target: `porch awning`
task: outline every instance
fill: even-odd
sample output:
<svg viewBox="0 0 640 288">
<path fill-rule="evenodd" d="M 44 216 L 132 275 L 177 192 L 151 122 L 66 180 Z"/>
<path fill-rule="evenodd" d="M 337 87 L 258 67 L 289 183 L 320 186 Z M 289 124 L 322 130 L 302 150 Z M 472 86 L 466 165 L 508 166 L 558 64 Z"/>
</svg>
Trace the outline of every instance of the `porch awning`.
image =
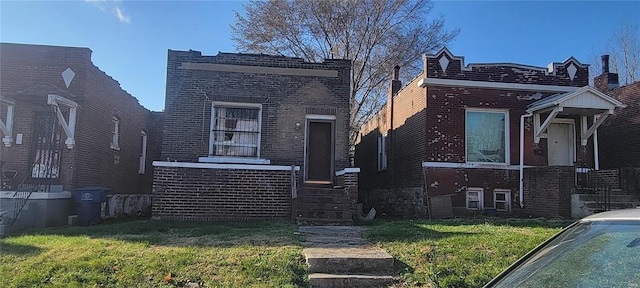
<svg viewBox="0 0 640 288">
<path fill-rule="evenodd" d="M 533 103 L 528 106 L 527 112 L 534 115 L 534 131 L 535 143 L 539 142 L 550 123 L 558 116 L 562 115 L 575 116 L 581 116 L 581 145 L 586 146 L 587 140 L 606 119 L 609 115 L 613 114 L 615 109 L 626 107 L 621 102 L 589 86 L 585 86 L 575 91 L 561 94 L 557 94 L 540 100 Z M 541 125 L 540 115 L 549 113 Z M 594 115 L 593 122 L 589 127 L 587 118 Z"/>
</svg>

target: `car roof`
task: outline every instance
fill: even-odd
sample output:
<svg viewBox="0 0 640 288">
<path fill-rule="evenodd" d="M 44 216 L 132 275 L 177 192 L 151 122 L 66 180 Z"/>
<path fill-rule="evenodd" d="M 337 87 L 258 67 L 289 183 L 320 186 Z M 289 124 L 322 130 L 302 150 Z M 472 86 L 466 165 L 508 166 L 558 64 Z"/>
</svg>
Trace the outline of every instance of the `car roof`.
<svg viewBox="0 0 640 288">
<path fill-rule="evenodd" d="M 604 212 L 588 216 L 582 219 L 581 222 L 586 221 L 596 221 L 619 220 L 635 220 L 640 221 L 640 207 L 635 208 L 625 209 Z"/>
</svg>

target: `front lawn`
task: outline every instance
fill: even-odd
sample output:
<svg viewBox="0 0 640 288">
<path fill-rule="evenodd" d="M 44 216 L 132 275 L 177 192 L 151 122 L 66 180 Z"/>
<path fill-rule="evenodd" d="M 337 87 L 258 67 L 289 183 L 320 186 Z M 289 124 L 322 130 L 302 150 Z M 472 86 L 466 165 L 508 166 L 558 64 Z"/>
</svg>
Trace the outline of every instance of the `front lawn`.
<svg viewBox="0 0 640 288">
<path fill-rule="evenodd" d="M 461 220 L 457 219 L 437 221 L 378 221 L 373 223 L 365 233 L 365 237 L 390 253 L 396 260 L 395 270 L 401 275 L 405 287 L 481 287 L 512 263 L 542 242 L 561 230 L 561 228 L 571 223 L 567 221 L 546 221 L 506 220 L 493 218 L 476 220 Z"/>
<path fill-rule="evenodd" d="M 152 221 L 148 220 L 86 227 L 48 228 L 39 232 L 10 237 L 0 240 L 0 287 L 186 287 L 189 282 L 198 284 L 202 287 L 284 287 L 307 286 L 306 269 L 298 236 L 293 233 L 298 228 L 285 222 L 267 222 L 212 224 Z"/>
<path fill-rule="evenodd" d="M 48 228 L 0 239 L 0 287 L 187 287 L 198 283 L 200 287 L 308 287 L 307 270 L 303 255 L 297 227 L 286 222 L 224 223 L 194 223 L 145 220 L 83 227 Z M 402 287 L 480 287 L 516 259 L 556 232 L 569 222 L 530 222 L 493 220 L 393 221 L 377 221 L 368 225 L 369 229 L 364 236 L 386 250 L 396 258 L 396 270 L 403 280 Z"/>
</svg>

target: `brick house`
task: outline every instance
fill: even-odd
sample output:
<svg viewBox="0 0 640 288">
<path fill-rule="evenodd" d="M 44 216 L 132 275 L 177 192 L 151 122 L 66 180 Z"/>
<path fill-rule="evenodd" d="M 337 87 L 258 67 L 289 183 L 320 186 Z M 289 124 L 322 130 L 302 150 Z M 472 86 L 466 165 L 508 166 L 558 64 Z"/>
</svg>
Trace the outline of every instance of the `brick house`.
<svg viewBox="0 0 640 288">
<path fill-rule="evenodd" d="M 599 140 L 602 158 L 600 167 L 607 168 L 634 167 L 640 167 L 640 128 L 640 80 L 621 87 L 619 86 L 618 75 L 609 71 L 608 59 L 608 55 L 603 55 L 603 73 L 594 79 L 594 85 L 596 89 L 626 104 L 626 106 L 611 116 L 609 120 L 603 124 L 603 127 L 611 128 L 601 131 Z"/>
<path fill-rule="evenodd" d="M 153 219 L 196 220 L 200 221 L 231 220 L 286 219 L 293 217 L 301 221 L 349 222 L 352 218 L 350 201 L 357 199 L 357 168 L 349 168 L 348 148 L 350 72 L 350 60 L 326 60 L 321 63 L 310 63 L 298 58 L 252 54 L 220 53 L 215 56 L 206 56 L 197 51 L 168 51 L 168 59 L 164 127 L 161 160 L 154 162 L 155 170 L 153 189 L 154 202 L 152 214 Z"/>
<path fill-rule="evenodd" d="M 3 189 L 12 192 L 2 192 L 3 201 L 7 206 L 11 199 L 21 198 L 26 208 L 35 209 L 28 201 L 47 199 L 65 199 L 58 209 L 62 210 L 72 206 L 69 192 L 76 188 L 91 186 L 108 187 L 113 194 L 131 194 L 150 193 L 152 180 L 152 159 L 159 157 L 159 150 L 147 145 L 154 137 L 159 137 L 162 130 L 157 128 L 158 117 L 152 118 L 149 111 L 139 104 L 135 98 L 121 88 L 118 82 L 94 65 L 91 60 L 91 50 L 86 48 L 0 43 L 0 112 L 2 144 L 0 150 L 2 162 Z M 59 213 L 49 205 L 42 204 L 42 213 L 59 215 L 60 219 L 40 219 L 47 225 L 67 224 L 66 216 L 74 210 Z M 2 211 L 13 210 L 2 219 L 20 210 L 3 206 Z"/>
<path fill-rule="evenodd" d="M 618 80 L 618 75 L 609 71 L 609 55 L 602 55 L 602 61 L 603 73 L 594 79 L 595 88 L 617 100 L 623 102 L 626 106 L 615 112 L 601 127 L 598 141 L 601 155 L 600 166 L 603 171 L 598 172 L 599 177 L 614 178 L 612 186 L 633 194 L 640 199 L 640 84 L 640 80 L 620 87 Z"/>
<path fill-rule="evenodd" d="M 362 169 L 360 176 L 360 200 L 388 216 L 405 217 L 446 217 L 483 213 L 570 217 L 572 212 L 571 203 L 576 181 L 575 166 L 597 168 L 599 156 L 594 140 L 599 126 L 615 109 L 623 107 L 622 103 L 589 86 L 588 66 L 571 57 L 564 61 L 552 63 L 546 68 L 507 63 L 470 64 L 465 66 L 463 57 L 454 55 L 445 48 L 434 55 L 424 55 L 424 71 L 403 87 L 397 77 L 399 67 L 394 68 L 387 104 L 368 122 L 362 125 L 356 150 L 355 164 Z"/>
</svg>

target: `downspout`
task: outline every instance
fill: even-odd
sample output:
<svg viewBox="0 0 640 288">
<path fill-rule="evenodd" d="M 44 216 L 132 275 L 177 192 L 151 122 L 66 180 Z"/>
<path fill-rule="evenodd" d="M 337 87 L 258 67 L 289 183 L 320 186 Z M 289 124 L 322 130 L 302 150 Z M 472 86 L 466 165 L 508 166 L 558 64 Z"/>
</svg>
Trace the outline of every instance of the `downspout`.
<svg viewBox="0 0 640 288">
<path fill-rule="evenodd" d="M 599 152 L 598 139 L 598 135 L 597 128 L 593 133 L 594 151 L 594 166 L 595 170 L 599 170 L 600 169 L 599 164 Z M 594 118 L 594 123 L 596 120 L 594 116 Z"/>
<path fill-rule="evenodd" d="M 532 117 L 534 114 L 529 113 L 521 115 L 520 120 L 520 140 L 519 163 L 519 202 L 520 208 L 524 208 L 524 198 L 523 200 L 524 195 L 523 191 L 524 187 L 524 130 L 524 119 L 528 117 Z"/>
</svg>

